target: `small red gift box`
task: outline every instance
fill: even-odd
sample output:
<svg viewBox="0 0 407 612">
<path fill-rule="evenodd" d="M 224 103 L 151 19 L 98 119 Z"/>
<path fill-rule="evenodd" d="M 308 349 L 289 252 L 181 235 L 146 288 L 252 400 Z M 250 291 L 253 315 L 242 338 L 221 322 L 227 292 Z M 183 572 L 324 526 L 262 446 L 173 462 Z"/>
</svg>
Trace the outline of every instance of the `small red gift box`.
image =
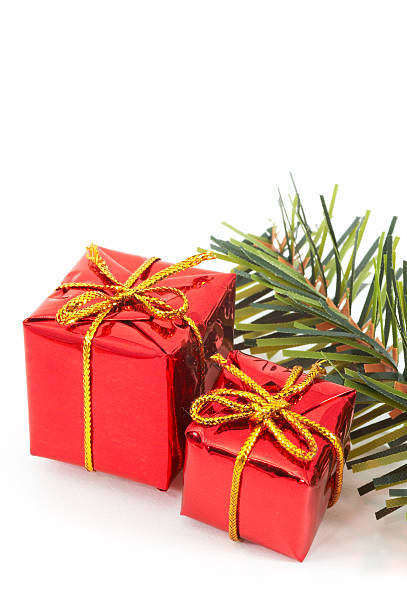
<svg viewBox="0 0 407 612">
<path fill-rule="evenodd" d="M 300 425 L 307 420 L 326 434 L 311 431 L 316 444 L 314 457 L 308 461 L 298 460 L 278 442 L 279 430 L 300 454 L 306 454 L 304 439 L 275 413 L 276 436 L 265 428 L 250 449 L 242 470 L 238 500 L 238 533 L 241 537 L 302 561 L 307 553 L 330 500 L 339 475 L 332 439 L 338 445 L 343 465 L 343 449 L 346 457 L 349 444 L 349 432 L 355 396 L 354 390 L 317 378 L 295 402 L 290 402 L 288 418 L 299 414 Z M 235 474 L 237 457 L 269 406 L 256 396 L 252 417 L 207 425 L 193 421 L 186 430 L 186 455 L 184 467 L 184 487 L 181 513 L 232 533 L 229 517 L 232 505 L 231 484 Z M 225 367 L 236 366 L 270 394 L 277 394 L 288 381 L 290 370 L 259 358 L 234 351 L 229 354 Z M 224 405 L 229 400 L 237 400 L 233 395 L 224 395 L 226 402 L 222 405 L 208 398 L 202 406 L 202 419 L 206 421 L 234 413 Z M 229 371 L 222 369 L 214 389 L 228 389 L 252 392 L 252 388 Z M 304 381 L 307 377 L 303 376 L 298 381 Z"/>
<path fill-rule="evenodd" d="M 190 258 L 182 271 L 173 273 L 155 286 L 136 293 L 143 282 L 171 265 L 159 260 L 147 262 L 131 289 L 124 285 L 135 269 L 147 261 L 141 257 L 92 246 L 94 258 L 83 256 L 64 280 L 64 287 L 52 293 L 24 324 L 31 446 L 31 454 L 84 466 L 84 438 L 90 437 L 93 464 L 91 468 L 149 484 L 165 490 L 175 472 L 181 467 L 183 434 L 189 420 L 188 411 L 191 401 L 200 393 L 198 333 L 202 339 L 206 363 L 203 388 L 210 389 L 217 376 L 217 368 L 206 359 L 217 349 L 226 354 L 231 349 L 233 333 L 235 276 L 193 267 L 195 258 Z M 84 342 L 98 314 L 92 314 L 91 307 L 97 302 L 102 319 L 90 341 L 91 347 L 89 391 L 89 432 L 84 434 L 85 370 Z M 65 325 L 56 322 L 58 312 Z M 75 320 L 74 309 L 80 313 Z M 193 334 L 194 323 L 198 332 Z"/>
</svg>

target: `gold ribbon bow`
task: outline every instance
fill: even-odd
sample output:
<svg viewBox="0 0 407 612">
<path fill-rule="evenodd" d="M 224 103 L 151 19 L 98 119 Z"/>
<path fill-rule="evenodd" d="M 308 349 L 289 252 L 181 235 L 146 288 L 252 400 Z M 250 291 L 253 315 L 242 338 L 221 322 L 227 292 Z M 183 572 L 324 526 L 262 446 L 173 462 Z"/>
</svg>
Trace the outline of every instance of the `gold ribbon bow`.
<svg viewBox="0 0 407 612">
<path fill-rule="evenodd" d="M 85 466 L 88 471 L 93 471 L 92 444 L 91 362 L 92 342 L 98 328 L 107 315 L 114 311 L 138 307 L 145 312 L 155 318 L 169 320 L 179 319 L 186 322 L 196 338 L 199 350 L 199 372 L 201 388 L 203 383 L 205 362 L 203 341 L 197 325 L 187 314 L 188 300 L 184 292 L 176 288 L 157 285 L 163 279 L 199 264 L 203 261 L 216 258 L 211 251 L 189 257 L 158 272 L 135 285 L 135 282 L 160 258 L 154 257 L 148 259 L 135 270 L 124 283 L 120 283 L 114 276 L 99 253 L 97 246 L 92 244 L 87 249 L 87 257 L 110 282 L 110 284 L 98 284 L 79 282 L 62 283 L 57 289 L 83 289 L 84 293 L 70 299 L 56 314 L 56 320 L 62 325 L 68 326 L 87 318 L 94 317 L 85 335 L 83 343 L 83 385 L 84 407 L 84 442 Z M 182 305 L 176 308 L 154 295 L 166 293 L 180 298 Z"/>
<path fill-rule="evenodd" d="M 303 370 L 300 366 L 294 367 L 280 392 L 271 394 L 253 380 L 235 365 L 229 363 L 218 353 L 210 358 L 246 384 L 252 391 L 224 388 L 220 388 L 199 397 L 193 402 L 190 413 L 193 420 L 203 425 L 210 426 L 224 424 L 243 419 L 247 419 L 255 425 L 236 457 L 232 479 L 229 510 L 229 537 L 236 542 L 239 538 L 238 509 L 242 473 L 251 452 L 261 434 L 267 430 L 271 433 L 281 446 L 295 458 L 309 463 L 316 456 L 318 448 L 314 437 L 310 430 L 314 430 L 330 442 L 337 456 L 337 466 L 334 485 L 329 504 L 330 507 L 335 504 L 339 497 L 342 485 L 344 458 L 341 442 L 336 435 L 321 425 L 291 410 L 289 400 L 303 393 L 314 381 L 319 376 L 327 374 L 321 362 L 314 363 L 303 382 L 295 384 Z M 231 414 L 216 416 L 201 416 L 200 412 L 212 401 L 232 410 Z M 278 425 L 278 421 L 288 424 L 305 443 L 306 450 L 292 443 L 286 436 Z"/>
</svg>

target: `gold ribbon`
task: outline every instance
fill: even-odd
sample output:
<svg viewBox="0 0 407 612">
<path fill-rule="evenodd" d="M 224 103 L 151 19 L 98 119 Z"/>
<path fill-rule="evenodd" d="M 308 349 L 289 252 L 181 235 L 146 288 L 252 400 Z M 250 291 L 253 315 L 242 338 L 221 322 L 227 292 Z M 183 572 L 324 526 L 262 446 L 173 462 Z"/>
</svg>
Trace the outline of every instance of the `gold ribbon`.
<svg viewBox="0 0 407 612">
<path fill-rule="evenodd" d="M 56 314 L 56 319 L 61 325 L 68 326 L 87 318 L 94 317 L 85 335 L 83 343 L 83 386 L 84 408 L 84 461 L 87 471 L 93 471 L 92 442 L 91 360 L 92 352 L 92 342 L 97 330 L 102 322 L 111 312 L 137 307 L 155 318 L 167 320 L 179 319 L 185 321 L 195 336 L 199 350 L 199 375 L 202 392 L 205 362 L 203 341 L 197 325 L 187 314 L 188 300 L 184 292 L 176 288 L 157 285 L 162 280 L 179 272 L 195 266 L 202 262 L 216 257 L 211 251 L 189 257 L 158 272 L 134 286 L 135 282 L 160 258 L 153 257 L 142 263 L 129 277 L 124 283 L 120 283 L 114 276 L 99 253 L 97 246 L 92 244 L 87 249 L 87 257 L 111 283 L 103 285 L 83 282 L 62 283 L 57 289 L 84 289 L 83 293 L 70 299 Z M 181 299 L 182 305 L 175 308 L 153 294 L 171 294 Z"/>
<path fill-rule="evenodd" d="M 238 510 L 242 473 L 251 452 L 262 433 L 266 431 L 270 432 L 282 447 L 295 458 L 302 461 L 309 462 L 316 456 L 318 448 L 314 437 L 310 430 L 314 430 L 329 441 L 335 451 L 337 462 L 334 485 L 329 504 L 330 507 L 335 504 L 339 497 L 342 485 L 344 458 L 342 446 L 338 437 L 326 428 L 302 415 L 292 411 L 289 401 L 300 395 L 309 388 L 317 377 L 326 374 L 321 362 L 314 363 L 303 382 L 295 384 L 303 369 L 299 366 L 294 367 L 280 392 L 271 394 L 253 380 L 235 365 L 229 363 L 219 354 L 214 354 L 211 359 L 242 381 L 251 391 L 223 388 L 216 389 L 209 393 L 201 396 L 193 402 L 190 413 L 193 420 L 205 426 L 219 425 L 245 419 L 254 423 L 254 427 L 238 453 L 235 461 L 232 479 L 229 509 L 229 537 L 236 542 L 239 538 Z M 216 416 L 201 416 L 200 412 L 212 401 L 232 410 L 231 414 Z M 278 426 L 277 421 L 288 424 L 298 437 L 305 442 L 306 450 L 292 443 Z"/>
</svg>

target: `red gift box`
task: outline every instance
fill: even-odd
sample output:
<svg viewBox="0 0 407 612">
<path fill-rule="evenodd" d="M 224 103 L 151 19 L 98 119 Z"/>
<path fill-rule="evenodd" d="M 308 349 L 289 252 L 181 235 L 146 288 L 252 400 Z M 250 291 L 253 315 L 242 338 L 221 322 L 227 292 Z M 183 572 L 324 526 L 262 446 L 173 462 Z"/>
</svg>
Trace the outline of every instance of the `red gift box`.
<svg viewBox="0 0 407 612">
<path fill-rule="evenodd" d="M 154 317 L 139 302 L 121 309 L 113 308 L 99 326 L 92 342 L 91 375 L 92 429 L 91 434 L 94 469 L 128 478 L 164 489 L 168 488 L 171 478 L 179 468 L 183 434 L 189 419 L 188 410 L 191 402 L 200 392 L 198 343 L 190 325 L 180 317 L 167 320 Z M 82 294 L 85 289 L 71 288 L 53 292 L 24 324 L 30 429 L 31 454 L 84 466 L 84 424 L 83 341 L 94 317 L 85 318 L 71 325 L 60 325 L 56 319 L 57 312 L 74 297 Z M 206 359 L 216 350 L 226 354 L 232 347 L 235 275 L 194 268 L 190 268 L 170 276 L 160 283 L 184 294 L 188 301 L 187 315 L 196 323 L 202 338 L 206 361 L 204 387 L 210 389 L 217 376 L 217 368 Z M 99 248 L 98 254 L 116 279 L 122 284 L 146 260 L 142 257 Z M 106 284 L 110 282 L 93 263 L 84 255 L 65 278 L 63 283 Z M 140 282 L 170 265 L 157 259 L 140 277 Z M 179 295 L 170 292 L 165 296 L 152 290 L 152 295 L 174 307 L 179 305 Z"/>
<path fill-rule="evenodd" d="M 312 432 L 317 445 L 315 457 L 310 461 L 300 461 L 287 452 L 267 429 L 260 436 L 251 451 L 242 472 L 238 509 L 239 533 L 241 537 L 302 561 L 307 553 L 330 500 L 334 485 L 337 460 L 332 444 L 322 435 Z M 206 426 L 193 421 L 186 430 L 187 443 L 184 470 L 184 487 L 181 513 L 227 531 L 232 477 L 236 458 L 255 425 L 248 419 L 241 419 L 233 422 Z M 336 435 L 346 454 L 349 446 L 349 434 L 355 396 L 354 390 L 323 380 L 317 379 L 290 407 L 290 411 L 302 415 Z M 228 355 L 227 363 L 235 365 L 271 394 L 279 392 L 287 381 L 291 370 L 258 358 L 234 351 Z M 231 373 L 222 369 L 214 389 L 224 388 L 251 391 L 249 387 Z M 202 417 L 215 417 L 232 412 L 214 401 L 202 410 Z M 291 442 L 302 449 L 306 448 L 301 438 L 286 424 L 279 423 L 279 427 Z M 305 381 L 303 375 L 298 381 Z"/>
</svg>

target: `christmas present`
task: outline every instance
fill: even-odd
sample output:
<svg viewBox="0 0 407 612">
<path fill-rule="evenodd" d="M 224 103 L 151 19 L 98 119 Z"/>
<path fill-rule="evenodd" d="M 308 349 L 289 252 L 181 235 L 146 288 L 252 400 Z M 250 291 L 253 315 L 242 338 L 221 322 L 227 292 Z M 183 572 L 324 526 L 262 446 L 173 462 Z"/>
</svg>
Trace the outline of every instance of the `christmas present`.
<svg viewBox="0 0 407 612">
<path fill-rule="evenodd" d="M 31 454 L 85 466 L 89 471 L 98 470 L 125 477 L 167 490 L 171 478 L 182 465 L 184 431 L 189 419 L 188 410 L 193 399 L 200 393 L 211 388 L 217 376 L 216 367 L 207 359 L 216 349 L 226 355 L 232 346 L 235 275 L 199 269 L 195 265 L 215 256 L 209 253 L 193 256 L 178 264 L 170 265 L 156 258 L 146 258 L 91 246 L 63 282 L 24 323 Z"/>
<path fill-rule="evenodd" d="M 302 368 L 296 366 L 292 371 L 267 361 L 234 351 L 226 358 L 215 354 L 212 359 L 222 367 L 214 390 L 194 401 L 191 410 L 192 422 L 186 430 L 187 443 L 184 470 L 184 487 L 181 513 L 228 531 L 233 541 L 242 538 L 258 543 L 302 561 L 307 553 L 327 507 L 335 503 L 340 493 L 344 461 L 349 445 L 349 432 L 355 396 L 354 390 L 319 379 L 325 372 L 320 361 L 314 364 L 307 376 L 302 375 Z"/>
</svg>

